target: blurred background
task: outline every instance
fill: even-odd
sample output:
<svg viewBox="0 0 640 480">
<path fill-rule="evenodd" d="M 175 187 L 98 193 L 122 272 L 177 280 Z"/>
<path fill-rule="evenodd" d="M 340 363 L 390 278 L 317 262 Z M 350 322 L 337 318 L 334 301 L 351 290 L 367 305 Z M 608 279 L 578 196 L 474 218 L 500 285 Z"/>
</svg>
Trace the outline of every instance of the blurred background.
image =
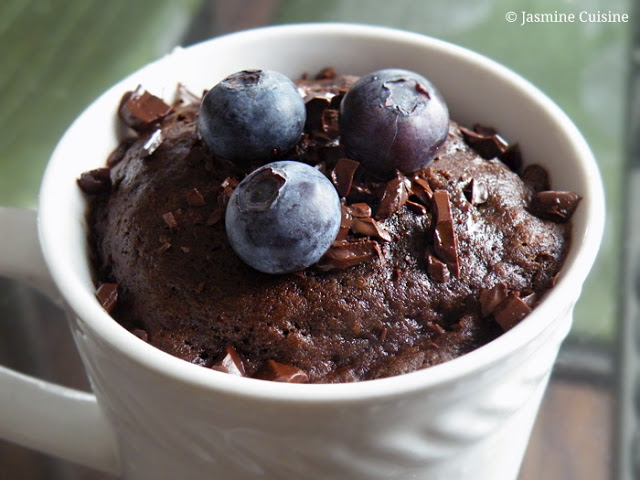
<svg viewBox="0 0 640 480">
<path fill-rule="evenodd" d="M 261 25 L 317 21 L 345 21 L 392 26 L 431 35 L 485 54 L 524 76 L 557 102 L 577 124 L 594 151 L 604 178 L 607 198 L 607 225 L 602 251 L 576 308 L 574 328 L 562 350 L 523 465 L 521 480 L 626 479 L 640 478 L 636 413 L 636 349 L 640 343 L 635 324 L 640 281 L 634 232 L 640 231 L 634 205 L 640 190 L 636 142 L 639 116 L 636 79 L 640 51 L 635 51 L 638 7 L 630 0 L 290 0 L 3 0 L 0 4 L 0 205 L 35 209 L 43 169 L 58 139 L 76 116 L 107 87 L 144 64 L 168 52 L 177 45 L 187 45 L 214 36 Z M 88 388 L 62 314 L 28 287 L 0 277 L 0 363 L 72 387 Z M 108 477 L 0 441 L 0 479 L 104 479 Z M 524 13 L 575 14 L 575 22 L 523 24 Z M 628 21 L 601 22 L 611 12 Z"/>
</svg>

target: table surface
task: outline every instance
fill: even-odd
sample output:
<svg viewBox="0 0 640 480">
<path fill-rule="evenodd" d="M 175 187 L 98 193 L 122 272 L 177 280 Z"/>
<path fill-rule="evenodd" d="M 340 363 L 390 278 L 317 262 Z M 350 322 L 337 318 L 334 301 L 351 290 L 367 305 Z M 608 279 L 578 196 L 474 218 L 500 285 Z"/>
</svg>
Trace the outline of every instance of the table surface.
<svg viewBox="0 0 640 480">
<path fill-rule="evenodd" d="M 186 45 L 212 36 L 260 25 L 307 21 L 349 21 L 393 26 L 427 34 L 476 50 L 515 70 L 543 90 L 569 114 L 590 144 L 603 175 L 607 200 L 607 225 L 603 248 L 575 312 L 575 326 L 561 353 L 539 415 L 521 473 L 521 479 L 634 479 L 634 452 L 637 427 L 633 396 L 637 375 L 635 320 L 638 316 L 638 242 L 628 241 L 640 228 L 636 216 L 624 206 L 640 199 L 634 192 L 640 191 L 638 149 L 633 141 L 640 133 L 640 86 L 634 81 L 640 56 L 634 52 L 637 8 L 628 0 L 577 2 L 570 0 L 431 0 L 427 2 L 416 0 L 241 0 L 229 1 L 111 0 L 70 0 L 63 2 L 28 0 L 6 0 L 0 4 L 0 96 L 0 205 L 34 208 L 43 168 L 58 138 L 84 106 L 115 81 L 177 45 Z M 88 388 L 63 320 L 39 322 L 40 316 L 56 317 L 55 309 L 24 287 L 0 278 L 0 363 L 73 386 Z M 97 479 L 108 478 L 0 441 L 0 478 Z M 50 341 L 43 345 L 42 330 Z M 604 16 L 618 21 L 602 22 Z"/>
</svg>

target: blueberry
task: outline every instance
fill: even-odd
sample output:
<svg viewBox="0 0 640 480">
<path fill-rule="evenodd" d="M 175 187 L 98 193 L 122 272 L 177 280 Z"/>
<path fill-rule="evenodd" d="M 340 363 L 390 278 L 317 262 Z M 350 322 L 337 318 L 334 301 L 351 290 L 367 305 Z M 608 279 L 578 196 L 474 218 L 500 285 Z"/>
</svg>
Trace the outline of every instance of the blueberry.
<svg viewBox="0 0 640 480">
<path fill-rule="evenodd" d="M 401 69 L 384 69 L 363 76 L 347 91 L 340 105 L 340 136 L 348 156 L 361 162 L 364 168 L 383 176 L 391 176 L 396 169 L 408 174 L 425 167 L 434 157 L 447 136 L 449 127 L 449 113 L 443 97 L 429 80 L 414 72 Z"/>
<path fill-rule="evenodd" d="M 225 225 L 230 244 L 239 257 L 247 264 L 260 271 L 273 274 L 294 272 L 310 266 L 321 258 L 336 238 L 341 222 L 341 206 L 339 197 L 335 188 L 328 178 L 316 169 L 306 164 L 294 161 L 279 161 L 262 166 L 248 175 L 235 189 L 231 196 L 226 210 Z"/>
<path fill-rule="evenodd" d="M 237 163 L 272 160 L 275 154 L 287 151 L 295 145 L 302 133 L 306 118 L 306 111 L 303 99 L 294 83 L 286 76 L 278 72 L 266 70 L 244 70 L 228 76 L 207 92 L 203 99 L 198 116 L 198 126 L 200 134 L 205 142 L 218 157 Z"/>
</svg>

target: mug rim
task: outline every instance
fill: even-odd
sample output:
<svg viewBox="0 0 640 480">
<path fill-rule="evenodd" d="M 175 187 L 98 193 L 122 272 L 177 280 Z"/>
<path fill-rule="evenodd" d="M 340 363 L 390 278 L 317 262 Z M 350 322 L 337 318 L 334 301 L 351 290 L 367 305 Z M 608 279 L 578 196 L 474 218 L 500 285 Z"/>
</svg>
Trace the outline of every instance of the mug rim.
<svg viewBox="0 0 640 480">
<path fill-rule="evenodd" d="M 226 34 L 183 48 L 144 66 L 111 87 L 89 105 L 67 130 L 54 151 L 45 171 L 40 192 L 38 223 L 41 247 L 49 270 L 65 301 L 83 325 L 90 328 L 99 338 L 144 367 L 179 381 L 189 383 L 211 391 L 216 390 L 239 396 L 288 401 L 342 401 L 394 396 L 399 394 L 451 383 L 483 369 L 513 353 L 552 325 L 559 304 L 570 310 L 574 303 L 567 303 L 568 291 L 574 294 L 572 302 L 578 297 L 582 285 L 597 255 L 604 229 L 604 193 L 597 164 L 586 141 L 571 120 L 553 101 L 527 80 L 506 67 L 480 54 L 463 47 L 422 34 L 390 27 L 350 23 L 318 22 L 267 26 Z M 322 36 L 337 35 L 366 38 L 376 37 L 378 41 L 404 41 L 455 56 L 493 75 L 503 77 L 512 86 L 521 90 L 547 112 L 561 129 L 564 137 L 583 158 L 580 164 L 588 181 L 579 209 L 586 209 L 587 225 L 581 238 L 576 238 L 575 226 L 570 251 L 554 288 L 547 292 L 543 301 L 518 325 L 487 344 L 452 360 L 416 371 L 395 376 L 352 383 L 324 384 L 290 384 L 233 376 L 195 365 L 166 353 L 134 336 L 102 309 L 92 292 L 86 292 L 77 272 L 69 272 L 70 267 L 60 255 L 55 239 L 56 216 L 60 214 L 51 198 L 55 198 L 54 171 L 65 147 L 65 139 L 92 107 L 122 85 L 128 79 L 173 55 L 235 41 L 264 41 L 265 37 L 302 35 Z"/>
</svg>

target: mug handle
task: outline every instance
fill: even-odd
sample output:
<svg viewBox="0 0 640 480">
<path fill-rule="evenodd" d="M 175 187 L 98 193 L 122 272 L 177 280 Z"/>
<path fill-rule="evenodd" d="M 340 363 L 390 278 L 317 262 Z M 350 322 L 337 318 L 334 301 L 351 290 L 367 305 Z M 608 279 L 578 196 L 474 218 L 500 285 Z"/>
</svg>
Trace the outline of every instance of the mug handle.
<svg viewBox="0 0 640 480">
<path fill-rule="evenodd" d="M 116 474 L 120 471 L 115 433 L 107 421 L 93 394 L 52 383 L 17 372 L 0 365 L 0 437 L 29 448 L 108 473 Z M 0 275 L 24 282 L 40 291 L 57 304 L 61 306 L 60 295 L 50 276 L 42 255 L 38 240 L 36 212 L 24 209 L 0 207 Z"/>
</svg>

